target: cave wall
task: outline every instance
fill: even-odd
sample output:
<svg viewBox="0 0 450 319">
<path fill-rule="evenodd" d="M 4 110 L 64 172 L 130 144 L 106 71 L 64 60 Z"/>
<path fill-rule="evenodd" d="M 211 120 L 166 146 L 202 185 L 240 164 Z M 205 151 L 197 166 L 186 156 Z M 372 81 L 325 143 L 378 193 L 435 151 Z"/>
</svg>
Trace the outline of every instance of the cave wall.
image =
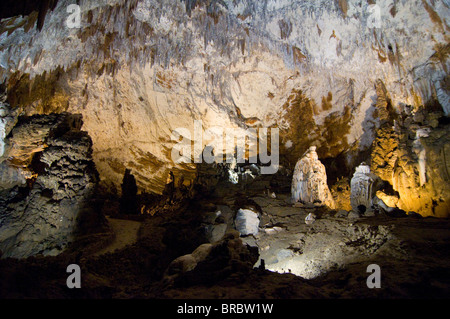
<svg viewBox="0 0 450 319">
<path fill-rule="evenodd" d="M 12 179 L 7 183 L 0 183 L 0 256 L 4 258 L 9 257 L 24 258 L 36 255 L 57 255 L 74 240 L 83 210 L 88 208 L 89 202 L 98 182 L 98 175 L 92 157 L 92 141 L 87 132 L 80 130 L 82 125 L 81 115 L 62 113 L 45 115 L 21 116 L 6 138 L 7 151 L 1 158 L 1 162 L 12 170 L 23 172 L 22 178 Z"/>
<path fill-rule="evenodd" d="M 48 11 L 40 31 L 34 14 L 2 20 L 0 27 L 0 82 L 4 83 L 10 105 L 26 115 L 68 111 L 82 114 L 85 129 L 93 139 L 93 156 L 103 184 L 107 187 L 119 189 L 125 169 L 130 167 L 140 189 L 162 193 L 169 170 L 193 175 L 194 167 L 188 164 L 178 165 L 172 162 L 170 152 L 175 142 L 170 137 L 174 128 L 183 127 L 193 130 L 193 120 L 202 120 L 204 130 L 214 126 L 238 128 L 278 126 L 281 133 L 281 155 L 283 165 L 293 168 L 300 156 L 312 145 L 316 146 L 320 159 L 342 157 L 347 171 L 360 164 L 360 153 L 369 152 L 385 114 L 381 114 L 377 105 L 386 104 L 394 114 L 408 104 L 415 110 L 434 106 L 446 116 L 450 113 L 448 69 L 448 4 L 444 1 L 414 0 L 376 1 L 380 12 L 380 28 L 370 25 L 374 17 L 370 7 L 375 1 L 352 0 L 340 1 L 252 1 L 225 1 L 123 0 L 79 1 L 81 12 L 81 28 L 69 29 L 66 24 L 68 0 L 59 0 L 52 12 Z"/>
</svg>

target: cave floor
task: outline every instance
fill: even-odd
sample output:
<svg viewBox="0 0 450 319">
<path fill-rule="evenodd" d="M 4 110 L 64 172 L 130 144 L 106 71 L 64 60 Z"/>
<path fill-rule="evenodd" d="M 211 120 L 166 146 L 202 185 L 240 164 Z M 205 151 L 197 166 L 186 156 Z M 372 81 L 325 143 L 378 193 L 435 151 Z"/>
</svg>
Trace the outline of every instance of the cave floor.
<svg viewBox="0 0 450 319">
<path fill-rule="evenodd" d="M 110 225 L 114 233 L 114 240 L 106 247 L 95 253 L 94 256 L 99 256 L 107 253 L 111 253 L 117 250 L 124 249 L 126 246 L 134 244 L 138 239 L 138 233 L 141 223 L 138 221 L 118 219 L 107 217 L 108 222 Z"/>
<path fill-rule="evenodd" d="M 232 204 L 235 198 L 225 198 L 218 202 L 213 200 L 193 205 L 185 202 L 165 205 L 161 212 L 140 222 L 127 220 L 109 219 L 110 232 L 85 237 L 83 243 L 73 246 L 59 256 L 53 257 L 36 256 L 21 260 L 7 258 L 0 260 L 0 298 L 94 298 L 233 299 L 370 298 L 448 298 L 450 291 L 450 220 L 446 219 L 407 217 L 397 218 L 381 215 L 351 219 L 334 211 L 321 208 L 306 208 L 294 207 L 287 201 L 287 195 L 280 194 L 276 199 L 261 195 L 248 197 L 262 209 L 259 234 L 240 238 L 244 243 L 258 248 L 260 257 L 253 270 L 233 273 L 209 282 L 191 280 L 189 284 L 179 285 L 168 284 L 163 277 L 168 266 L 175 258 L 190 253 L 205 241 L 203 234 L 205 216 L 221 207 L 235 208 Z M 82 270 L 82 288 L 70 290 L 66 285 L 67 274 L 66 266 L 73 263 L 79 264 Z M 372 263 L 381 267 L 381 289 L 371 289 L 367 288 L 368 267 Z M 305 217 L 312 212 L 316 215 L 316 221 L 310 225 L 305 224 Z M 264 258 L 265 270 L 258 267 Z"/>
</svg>

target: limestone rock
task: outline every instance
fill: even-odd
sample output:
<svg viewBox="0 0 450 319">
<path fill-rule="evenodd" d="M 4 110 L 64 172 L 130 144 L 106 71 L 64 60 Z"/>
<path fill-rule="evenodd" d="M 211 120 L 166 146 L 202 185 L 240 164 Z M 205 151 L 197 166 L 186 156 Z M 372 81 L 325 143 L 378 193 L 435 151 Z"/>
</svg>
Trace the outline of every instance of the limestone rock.
<svg viewBox="0 0 450 319">
<path fill-rule="evenodd" d="M 374 95 L 381 106 L 414 105 L 417 98 L 425 103 L 434 95 L 449 115 L 446 62 L 436 57 L 446 58 L 446 28 L 435 24 L 447 19 L 447 1 L 394 1 L 380 3 L 383 36 L 366 22 L 372 18 L 370 7 L 375 1 L 346 0 L 262 1 L 257 0 L 235 1 L 114 0 L 89 2 L 81 6 L 83 18 L 89 14 L 89 23 L 80 30 L 66 28 L 68 0 L 59 0 L 40 30 L 33 26 L 33 14 L 19 19 L 4 19 L 0 27 L 3 31 L 0 41 L 0 82 L 13 89 L 9 94 L 17 100 L 24 91 L 27 95 L 26 113 L 58 112 L 62 109 L 83 113 L 86 128 L 94 142 L 94 158 L 104 183 L 113 183 L 119 189 L 125 167 L 133 161 L 138 186 L 148 191 L 163 192 L 167 171 L 174 165 L 170 159 L 170 134 L 178 127 L 192 129 L 192 120 L 202 118 L 205 129 L 216 126 L 238 128 L 248 124 L 266 128 L 275 124 L 305 127 L 297 140 L 290 139 L 285 143 L 297 160 L 300 150 L 310 143 L 308 133 L 334 156 L 346 151 L 355 143 L 370 147 L 373 130 L 365 124 L 376 123 L 377 119 L 370 116 Z M 292 109 L 308 115 L 308 121 L 303 121 L 283 106 L 290 101 L 294 89 L 303 91 L 308 105 L 302 107 L 292 102 Z M 324 130 L 316 131 L 320 124 L 336 114 L 340 117 L 348 105 L 354 106 L 345 121 L 345 130 L 329 124 Z M 188 171 L 189 165 L 178 165 L 177 169 Z M 378 113 L 384 118 L 385 107 Z M 434 47 L 442 44 L 441 51 Z M 329 136 L 334 136 L 332 146 Z"/>
<path fill-rule="evenodd" d="M 6 151 L 7 146 L 5 142 L 5 139 L 16 123 L 17 121 L 17 111 L 12 110 L 8 105 L 0 101 L 0 159 L 2 158 Z"/>
<path fill-rule="evenodd" d="M 327 179 L 325 167 L 319 160 L 316 151 L 316 147 L 311 147 L 297 163 L 294 171 L 291 189 L 291 193 L 293 202 L 300 202 L 306 204 L 321 205 L 325 205 L 333 209 L 335 208 L 335 204 L 327 184 Z"/>
<path fill-rule="evenodd" d="M 416 132 L 416 137 L 412 147 L 415 154 L 417 155 L 418 159 L 419 174 L 420 182 L 420 186 L 422 186 L 427 182 L 426 173 L 426 150 L 423 144 L 422 143 L 421 138 L 428 137 L 429 137 L 430 130 L 428 129 L 418 129 Z"/>
<path fill-rule="evenodd" d="M 357 219 L 361 217 L 361 214 L 359 212 L 355 211 L 352 210 L 352 212 L 351 210 L 347 216 L 347 218 L 352 219 Z"/>
<path fill-rule="evenodd" d="M 55 255 L 59 253 L 73 240 L 77 224 L 77 219 L 91 195 L 98 180 L 98 175 L 91 157 L 92 151 L 92 141 L 86 132 L 80 131 L 80 116 L 65 113 L 58 115 L 38 115 L 28 118 L 21 119 L 13 130 L 9 142 L 17 148 L 12 148 L 9 154 L 12 160 L 23 162 L 33 177 L 29 179 L 27 188 L 21 188 L 17 186 L 10 190 L 3 191 L 0 198 L 0 248 L 3 252 L 3 258 L 8 257 L 22 258 L 38 254 L 49 255 Z M 38 144 L 43 146 L 41 151 L 34 153 Z"/>
<path fill-rule="evenodd" d="M 208 237 L 209 241 L 212 243 L 219 241 L 223 238 L 227 230 L 227 224 L 223 223 L 222 224 L 214 225 L 213 225 L 210 233 Z"/>
<path fill-rule="evenodd" d="M 383 126 L 378 130 L 371 156 L 371 171 L 383 180 L 392 185 L 393 190 L 398 193 L 399 198 L 395 206 L 390 203 L 384 202 L 386 206 L 395 207 L 406 212 L 411 211 L 416 212 L 423 216 L 448 217 L 450 213 L 450 162 L 448 154 L 450 153 L 450 126 L 444 125 L 431 130 L 414 122 L 411 118 L 407 117 L 403 122 L 399 122 L 394 126 Z M 425 113 L 425 119 L 433 115 Z M 387 200 L 383 196 L 382 201 Z"/>
<path fill-rule="evenodd" d="M 258 234 L 260 221 L 258 214 L 252 210 L 248 209 L 239 209 L 235 221 L 235 225 L 241 236 L 254 235 Z"/>
<path fill-rule="evenodd" d="M 377 177 L 370 172 L 370 167 L 363 162 L 356 170 L 351 181 L 351 205 L 353 210 L 363 213 L 372 206 L 373 189 L 373 185 Z"/>
<path fill-rule="evenodd" d="M 258 248 L 244 245 L 238 234 L 232 231 L 225 235 L 224 239 L 212 244 L 205 244 L 201 245 L 190 254 L 179 257 L 171 263 L 165 273 L 164 278 L 167 284 L 176 284 L 188 285 L 192 283 L 198 284 L 199 283 L 209 284 L 230 275 L 246 275 L 253 267 L 259 258 Z"/>
<path fill-rule="evenodd" d="M 314 214 L 310 213 L 310 215 L 309 213 L 305 219 L 305 223 L 308 225 L 312 225 L 316 220 L 316 216 Z"/>
<path fill-rule="evenodd" d="M 339 218 L 346 218 L 348 216 L 349 212 L 345 210 L 339 210 L 335 215 L 334 217 Z"/>
<path fill-rule="evenodd" d="M 379 191 L 376 192 L 376 197 L 380 200 L 388 207 L 393 208 L 397 207 L 398 202 L 399 200 L 398 196 L 392 195 L 388 195 L 384 193 L 385 192 L 379 190 Z"/>
<path fill-rule="evenodd" d="M 348 211 L 352 210 L 351 205 L 350 197 L 351 193 L 350 180 L 347 176 L 342 178 L 338 178 L 338 180 L 332 186 L 330 190 L 331 192 L 336 205 L 336 209 L 340 209 Z"/>
</svg>

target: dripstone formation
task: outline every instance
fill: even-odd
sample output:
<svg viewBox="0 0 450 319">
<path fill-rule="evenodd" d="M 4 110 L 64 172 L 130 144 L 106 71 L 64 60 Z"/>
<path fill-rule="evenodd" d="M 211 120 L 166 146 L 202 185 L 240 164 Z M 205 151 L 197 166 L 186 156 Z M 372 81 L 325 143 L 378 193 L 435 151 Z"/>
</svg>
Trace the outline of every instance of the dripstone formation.
<svg viewBox="0 0 450 319">
<path fill-rule="evenodd" d="M 352 209 L 356 212 L 363 213 L 372 206 L 373 190 L 373 184 L 376 180 L 376 176 L 370 173 L 370 168 L 366 163 L 362 163 L 356 170 L 351 181 L 351 203 Z"/>
<path fill-rule="evenodd" d="M 5 142 L 11 146 L 4 163 L 10 168 L 26 172 L 27 177 L 26 184 L 4 189 L 0 192 L 0 249 L 3 253 L 2 257 L 10 257 L 23 258 L 37 254 L 48 255 L 57 255 L 73 240 L 79 216 L 91 196 L 98 181 L 98 175 L 91 157 L 92 151 L 92 142 L 87 132 L 81 131 L 81 116 L 67 113 L 62 114 L 40 115 L 21 118 Z"/>
<path fill-rule="evenodd" d="M 327 184 L 327 179 L 325 167 L 319 160 L 316 151 L 316 147 L 311 147 L 297 163 L 294 171 L 291 190 L 292 198 L 292 202 L 300 202 L 304 204 L 317 205 L 325 205 L 331 208 L 335 208 L 335 204 Z"/>
</svg>

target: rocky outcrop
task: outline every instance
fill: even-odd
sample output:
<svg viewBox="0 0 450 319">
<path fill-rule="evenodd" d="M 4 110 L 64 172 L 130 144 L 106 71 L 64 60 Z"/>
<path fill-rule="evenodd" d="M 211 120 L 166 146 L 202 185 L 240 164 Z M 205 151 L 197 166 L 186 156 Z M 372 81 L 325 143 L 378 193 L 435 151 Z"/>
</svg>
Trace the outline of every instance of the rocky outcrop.
<svg viewBox="0 0 450 319">
<path fill-rule="evenodd" d="M 91 195 L 98 180 L 98 174 L 92 159 L 92 141 L 88 134 L 81 130 L 81 116 L 64 113 L 20 118 L 18 123 L 12 131 L 8 141 L 12 147 L 10 152 L 8 165 L 13 168 L 18 162 L 32 177 L 27 180 L 27 187 L 16 187 L 2 191 L 0 198 L 0 249 L 3 253 L 3 257 L 13 257 L 22 258 L 38 254 L 47 255 L 55 255 L 61 252 L 74 238 L 79 216 Z"/>
<path fill-rule="evenodd" d="M 222 280 L 231 275 L 240 275 L 245 276 L 251 271 L 259 256 L 257 249 L 244 244 L 239 237 L 239 233 L 234 230 L 227 233 L 221 241 L 201 245 L 190 254 L 179 257 L 171 262 L 164 275 L 164 280 L 168 285 L 183 286 L 189 286 L 195 284 L 210 284 Z"/>
<path fill-rule="evenodd" d="M 448 217 L 450 212 L 450 177 L 449 173 L 450 163 L 448 154 L 450 150 L 450 127 L 445 124 L 433 124 L 436 114 L 425 112 L 423 116 L 418 117 L 418 113 L 407 116 L 403 114 L 404 120 L 383 126 L 378 130 L 371 157 L 371 171 L 384 181 L 388 182 L 397 194 L 388 194 L 391 198 L 387 198 L 384 194 L 379 194 L 386 202 L 395 203 L 396 207 L 406 212 L 415 212 L 423 216 Z"/>
<path fill-rule="evenodd" d="M 331 208 L 335 208 L 335 204 L 327 184 L 327 177 L 325 167 L 319 160 L 316 151 L 316 147 L 311 147 L 297 163 L 294 171 L 291 190 L 292 200 L 294 202 L 300 202 L 304 204 L 317 205 L 325 205 Z"/>
</svg>

